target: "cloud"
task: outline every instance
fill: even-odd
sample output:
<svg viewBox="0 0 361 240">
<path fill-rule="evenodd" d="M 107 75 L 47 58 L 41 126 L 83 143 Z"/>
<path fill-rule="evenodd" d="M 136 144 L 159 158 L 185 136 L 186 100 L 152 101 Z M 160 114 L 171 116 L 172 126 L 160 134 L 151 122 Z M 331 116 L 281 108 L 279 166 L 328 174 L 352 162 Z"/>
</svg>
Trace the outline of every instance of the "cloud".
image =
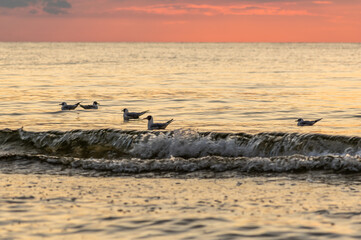
<svg viewBox="0 0 361 240">
<path fill-rule="evenodd" d="M 114 11 L 126 12 L 127 11 L 132 12 L 149 14 L 158 15 L 202 15 L 206 16 L 225 15 L 288 15 L 286 16 L 297 15 L 299 16 L 304 15 L 312 15 L 305 10 L 299 10 L 283 9 L 279 7 L 271 6 L 263 6 L 241 5 L 230 5 L 222 6 L 218 5 L 194 4 L 189 4 L 161 4 L 144 6 L 140 6 L 124 7 L 118 8 Z"/>
<path fill-rule="evenodd" d="M 314 4 L 332 4 L 332 2 L 328 1 L 313 1 Z"/>
<path fill-rule="evenodd" d="M 65 0 L 43 0 L 43 1 L 45 5 L 46 6 L 42 9 L 46 12 L 51 14 L 55 14 L 55 15 L 67 13 L 64 9 L 67 9 L 71 8 L 71 4 L 69 3 Z"/>
<path fill-rule="evenodd" d="M 34 7 L 41 7 L 44 12 L 55 15 L 68 13 L 67 12 L 66 10 L 71 8 L 73 6 L 66 0 L 0 0 L 0 7 L 13 9 L 14 8 L 25 8 L 33 6 Z M 31 9 L 30 12 L 34 14 L 34 13 L 38 11 Z"/>
<path fill-rule="evenodd" d="M 0 0 L 0 7 L 11 8 L 23 7 L 27 7 L 32 4 L 34 4 L 39 0 Z"/>
</svg>

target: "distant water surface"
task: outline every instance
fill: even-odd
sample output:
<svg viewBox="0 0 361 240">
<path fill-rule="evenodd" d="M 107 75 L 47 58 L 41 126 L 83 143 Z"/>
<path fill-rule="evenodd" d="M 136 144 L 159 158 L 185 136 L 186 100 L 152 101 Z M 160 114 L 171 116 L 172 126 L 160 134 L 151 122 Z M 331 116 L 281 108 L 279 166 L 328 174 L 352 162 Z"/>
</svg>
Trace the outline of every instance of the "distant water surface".
<svg viewBox="0 0 361 240">
<path fill-rule="evenodd" d="M 361 136 L 361 44 L 283 43 L 101 43 L 0 43 L 0 128 L 14 129 L 24 126 L 25 130 L 36 131 L 109 128 L 124 130 L 146 130 L 146 120 L 123 122 L 121 109 L 127 108 L 131 111 L 149 110 L 155 121 L 164 121 L 174 118 L 174 122 L 169 126 L 169 130 L 190 128 L 197 131 L 232 132 L 243 132 L 253 134 L 263 132 L 284 132 L 317 133 L 337 135 Z M 70 104 L 80 101 L 84 104 L 90 104 L 95 100 L 101 104 L 99 110 L 93 111 L 79 108 L 74 111 L 61 112 L 59 104 L 64 101 Z M 324 118 L 316 126 L 303 128 L 297 127 L 295 120 L 301 117 L 307 119 Z"/>
</svg>

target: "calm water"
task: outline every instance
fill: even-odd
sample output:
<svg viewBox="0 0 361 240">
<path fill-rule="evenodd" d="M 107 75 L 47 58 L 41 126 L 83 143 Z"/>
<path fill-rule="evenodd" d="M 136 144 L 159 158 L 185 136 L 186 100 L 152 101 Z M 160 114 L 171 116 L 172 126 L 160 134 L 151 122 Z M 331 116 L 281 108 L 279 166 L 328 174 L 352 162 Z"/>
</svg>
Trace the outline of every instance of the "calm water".
<svg viewBox="0 0 361 240">
<path fill-rule="evenodd" d="M 108 128 L 126 130 L 146 130 L 146 120 L 123 123 L 121 110 L 126 107 L 131 111 L 149 110 L 156 122 L 175 118 L 174 122 L 169 126 L 169 130 L 190 128 L 199 131 L 236 132 L 254 133 L 265 132 L 282 132 L 319 133 L 337 135 L 350 135 L 361 136 L 361 107 L 360 103 L 361 77 L 361 44 L 259 44 L 155 43 L 0 43 L 0 128 L 9 128 L 14 129 L 23 126 L 25 130 L 35 131 Z M 62 112 L 58 104 L 64 101 L 70 104 L 80 101 L 85 105 L 97 100 L 101 105 L 99 110 L 93 111 L 79 109 L 69 112 Z M 298 128 L 294 120 L 301 117 L 307 119 L 324 118 L 313 128 Z"/>
</svg>

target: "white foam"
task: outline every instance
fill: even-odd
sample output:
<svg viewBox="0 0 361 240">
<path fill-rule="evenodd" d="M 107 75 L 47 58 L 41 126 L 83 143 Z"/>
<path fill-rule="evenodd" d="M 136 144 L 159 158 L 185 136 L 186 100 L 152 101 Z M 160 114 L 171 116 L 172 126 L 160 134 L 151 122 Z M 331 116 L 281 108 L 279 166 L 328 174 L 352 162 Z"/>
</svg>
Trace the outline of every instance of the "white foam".
<svg viewBox="0 0 361 240">
<path fill-rule="evenodd" d="M 215 140 L 211 139 L 210 135 L 202 136 L 195 131 L 189 130 L 175 130 L 171 136 L 170 133 L 162 133 L 158 135 L 146 135 L 142 140 L 135 144 L 131 152 L 132 155 L 138 157 L 146 159 L 147 158 L 158 158 L 177 157 L 192 158 L 217 155 L 219 156 L 232 157 L 240 156 L 241 152 L 241 148 L 235 139 L 230 138 Z"/>
</svg>

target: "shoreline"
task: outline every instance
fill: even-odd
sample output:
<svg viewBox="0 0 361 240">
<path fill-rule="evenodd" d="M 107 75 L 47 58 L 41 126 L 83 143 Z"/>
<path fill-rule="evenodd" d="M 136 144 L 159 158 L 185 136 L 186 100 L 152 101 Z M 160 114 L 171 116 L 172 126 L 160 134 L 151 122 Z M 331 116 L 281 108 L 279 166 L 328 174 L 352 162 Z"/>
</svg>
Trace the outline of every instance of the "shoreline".
<svg viewBox="0 0 361 240">
<path fill-rule="evenodd" d="M 309 238 L 319 236 L 339 238 L 361 236 L 359 228 L 361 220 L 361 205 L 359 201 L 360 184 L 329 184 L 282 177 L 253 177 L 214 179 L 146 178 L 124 177 L 86 177 L 82 176 L 6 174 L 0 173 L 1 183 L 0 194 L 1 198 L 0 235 L 6 239 L 36 239 L 40 238 L 55 239 L 76 239 L 83 238 L 92 239 L 107 238 L 136 239 L 140 238 L 157 239 L 181 239 L 186 238 L 205 239 L 236 239 L 240 237 L 257 238 L 261 237 L 276 238 L 286 237 Z"/>
</svg>

